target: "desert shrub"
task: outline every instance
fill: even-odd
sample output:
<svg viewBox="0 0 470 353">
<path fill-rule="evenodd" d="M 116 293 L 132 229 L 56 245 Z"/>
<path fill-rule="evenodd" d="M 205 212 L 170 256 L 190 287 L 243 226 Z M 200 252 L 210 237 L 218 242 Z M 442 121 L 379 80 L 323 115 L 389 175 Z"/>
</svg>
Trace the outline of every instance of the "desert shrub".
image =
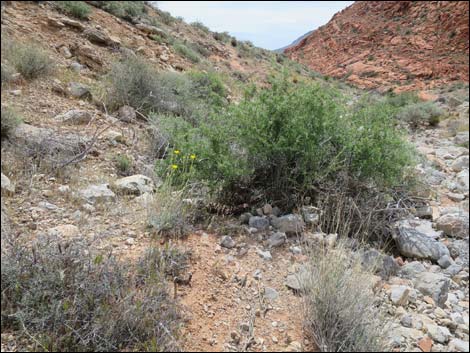
<svg viewBox="0 0 470 353">
<path fill-rule="evenodd" d="M 119 155 L 115 157 L 115 165 L 118 171 L 121 175 L 128 175 L 132 168 L 132 163 L 131 159 L 128 156 L 124 155 Z"/>
<path fill-rule="evenodd" d="M 67 14 L 77 18 L 80 19 L 88 19 L 89 15 L 91 11 L 91 7 L 88 5 L 83 1 L 59 1 L 55 2 L 55 4 L 60 11 L 62 11 Z"/>
<path fill-rule="evenodd" d="M 200 62 L 201 58 L 199 54 L 195 51 L 186 45 L 180 42 L 176 43 L 175 43 L 173 47 L 175 51 L 184 57 L 188 59 L 194 63 L 196 63 Z"/>
<path fill-rule="evenodd" d="M 9 137 L 12 131 L 21 123 L 21 119 L 19 115 L 16 111 L 9 107 L 1 105 L 1 138 L 2 140 Z"/>
<path fill-rule="evenodd" d="M 126 60 L 114 63 L 106 78 L 107 94 L 106 100 L 107 104 L 112 110 L 124 105 L 129 105 L 144 113 L 175 114 L 193 122 L 206 115 L 211 105 L 216 101 L 214 89 L 219 89 L 213 78 L 204 81 L 201 75 L 195 75 L 193 80 L 190 75 L 168 72 L 158 72 L 141 58 L 127 58 Z M 205 84 L 212 85 L 204 88 Z"/>
<path fill-rule="evenodd" d="M 171 25 L 178 19 L 176 19 L 168 12 L 156 9 L 159 15 L 162 22 L 167 25 Z"/>
<path fill-rule="evenodd" d="M 228 42 L 231 38 L 230 34 L 227 32 L 214 32 L 213 35 L 214 39 L 221 42 Z"/>
<path fill-rule="evenodd" d="M 204 57 L 208 57 L 211 55 L 211 51 L 201 44 L 197 43 L 188 43 L 189 48 L 193 49 L 196 52 L 200 55 Z"/>
<path fill-rule="evenodd" d="M 170 151 L 170 164 L 157 164 L 157 173 L 164 179 L 163 183 L 157 190 L 154 196 L 149 201 L 147 206 L 148 214 L 148 222 L 150 226 L 156 230 L 158 234 L 165 236 L 175 236 L 180 237 L 186 235 L 191 229 L 192 224 L 198 219 L 198 209 L 201 206 L 197 200 L 197 190 L 201 190 L 200 186 L 190 184 L 188 178 L 181 178 L 193 172 L 193 167 L 197 158 L 195 154 L 184 154 L 179 150 Z"/>
<path fill-rule="evenodd" d="M 307 270 L 302 274 L 302 287 L 304 302 L 304 313 L 305 327 L 314 340 L 321 352 L 373 352 L 388 351 L 385 340 L 388 325 L 384 314 L 379 310 L 379 306 L 372 290 L 370 273 L 364 272 L 359 261 L 355 258 L 354 254 L 343 246 L 339 246 L 335 249 L 325 249 L 321 247 L 312 250 L 310 263 Z"/>
<path fill-rule="evenodd" d="M 15 73 L 13 68 L 7 64 L 3 64 L 2 62 L 1 67 L 1 84 L 3 85 L 11 81 L 13 77 L 14 72 Z"/>
<path fill-rule="evenodd" d="M 388 103 L 393 106 L 399 108 L 412 104 L 416 103 L 420 100 L 415 92 L 401 92 L 403 93 L 395 94 L 393 93 L 388 95 L 386 98 Z"/>
<path fill-rule="evenodd" d="M 408 123 L 411 127 L 416 128 L 420 126 L 425 125 L 435 126 L 439 124 L 440 118 L 444 115 L 444 110 L 432 102 L 421 102 L 406 106 L 398 113 L 397 118 L 401 121 Z"/>
<path fill-rule="evenodd" d="M 203 24 L 203 23 L 199 21 L 195 21 L 190 24 L 191 26 L 205 33 L 209 33 L 210 31 L 208 27 Z"/>
<path fill-rule="evenodd" d="M 36 349 L 47 351 L 116 351 L 129 350 L 152 351 L 178 351 L 178 346 L 176 340 L 180 319 L 179 313 L 167 290 L 164 278 L 165 263 L 159 259 L 152 259 L 153 263 L 159 263 L 159 268 L 154 267 L 151 275 L 138 269 L 148 265 L 149 258 L 143 258 L 137 271 L 130 265 L 120 262 L 109 253 L 100 253 L 94 250 L 81 238 L 70 239 L 66 241 L 51 237 L 41 237 L 30 247 L 26 247 L 16 239 L 10 239 L 8 246 L 2 246 L 1 267 L 1 280 L 2 302 L 1 307 L 2 329 L 16 329 L 27 334 L 37 345 Z"/>
<path fill-rule="evenodd" d="M 231 40 L 231 44 L 234 48 L 235 47 L 238 45 L 238 42 L 236 38 L 234 37 L 232 37 Z"/>
<path fill-rule="evenodd" d="M 8 49 L 3 54 L 10 65 L 12 65 L 25 79 L 32 79 L 49 74 L 54 70 L 54 63 L 46 51 L 35 43 L 22 43 L 13 41 L 9 43 Z"/>
<path fill-rule="evenodd" d="M 394 128 L 393 115 L 396 111 L 385 103 L 359 106 L 353 109 L 346 109 L 342 98 L 336 90 L 315 84 L 293 84 L 286 79 L 272 81 L 272 88 L 248 94 L 238 105 L 233 105 L 222 111 L 210 115 L 197 126 L 192 126 L 181 119 L 166 119 L 165 126 L 171 137 L 171 144 L 179 149 L 196 153 L 204 162 L 195 165 L 197 177 L 225 190 L 232 190 L 234 195 L 240 195 L 239 189 L 261 190 L 268 199 L 285 202 L 287 195 L 299 195 L 311 193 L 326 180 L 334 180 L 340 172 L 358 182 L 384 187 L 400 183 L 412 160 L 410 151 L 400 132 Z"/>
<path fill-rule="evenodd" d="M 103 1 L 102 9 L 118 17 L 129 20 L 135 17 L 137 17 L 145 13 L 145 8 L 144 1 Z"/>
</svg>

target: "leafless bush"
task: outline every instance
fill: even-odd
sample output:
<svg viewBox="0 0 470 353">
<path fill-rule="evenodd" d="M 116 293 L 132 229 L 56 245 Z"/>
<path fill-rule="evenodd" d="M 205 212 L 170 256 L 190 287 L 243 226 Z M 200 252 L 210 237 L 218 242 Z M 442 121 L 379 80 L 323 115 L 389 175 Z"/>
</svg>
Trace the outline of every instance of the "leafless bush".
<svg viewBox="0 0 470 353">
<path fill-rule="evenodd" d="M 176 339 L 180 317 L 178 310 L 167 292 L 164 276 L 163 268 L 155 268 L 151 275 L 141 270 L 135 271 L 132 266 L 120 262 L 109 253 L 100 253 L 92 249 L 83 239 L 72 239 L 66 242 L 50 237 L 39 238 L 32 247 L 26 246 L 12 238 L 6 246 L 2 246 L 1 267 L 1 282 L 2 302 L 1 306 L 2 328 L 17 329 L 35 343 L 37 349 L 48 351 L 117 351 L 128 350 L 155 351 L 179 351 Z M 140 266 L 148 266 L 149 257 L 141 259 Z M 154 252 L 157 261 L 164 263 L 160 252 Z"/>
<path fill-rule="evenodd" d="M 349 251 L 344 246 L 340 245 L 334 249 L 328 249 L 324 248 L 312 249 L 310 266 L 303 278 L 304 308 L 305 325 L 308 333 L 310 334 L 321 351 L 336 352 L 376 352 L 386 350 L 384 339 L 387 324 L 374 298 L 369 273 L 363 271 L 360 261 Z"/>
</svg>

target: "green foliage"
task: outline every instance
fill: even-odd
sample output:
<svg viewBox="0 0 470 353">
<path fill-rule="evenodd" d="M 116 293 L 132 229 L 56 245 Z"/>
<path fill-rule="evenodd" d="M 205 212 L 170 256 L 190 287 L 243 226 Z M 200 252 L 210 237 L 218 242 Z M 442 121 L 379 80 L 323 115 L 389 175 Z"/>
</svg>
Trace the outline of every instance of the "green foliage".
<svg viewBox="0 0 470 353">
<path fill-rule="evenodd" d="M 160 17 L 162 22 L 167 25 L 171 25 L 178 19 L 176 19 L 168 12 L 156 9 Z"/>
<path fill-rule="evenodd" d="M 1 66 L 1 83 L 2 85 L 7 83 L 11 81 L 13 77 L 14 71 L 14 70 L 11 66 L 2 63 Z"/>
<path fill-rule="evenodd" d="M 205 33 L 209 33 L 210 32 L 209 28 L 202 23 L 203 22 L 197 21 L 196 22 L 192 22 L 190 25 L 195 28 Z"/>
<path fill-rule="evenodd" d="M 33 79 L 50 74 L 54 69 L 54 63 L 47 52 L 41 47 L 34 43 L 28 43 L 30 42 L 23 43 L 12 41 L 8 41 L 4 44 L 8 47 L 2 51 L 2 59 L 5 58 L 11 66 L 12 66 L 26 79 Z"/>
<path fill-rule="evenodd" d="M 16 111 L 9 107 L 1 105 L 1 138 L 2 140 L 9 137 L 12 131 L 21 123 L 21 119 Z"/>
<path fill-rule="evenodd" d="M 103 1 L 102 9 L 118 17 L 126 19 L 131 19 L 139 16 L 145 13 L 145 6 L 144 1 Z"/>
<path fill-rule="evenodd" d="M 194 63 L 196 63 L 200 62 L 201 58 L 199 54 L 195 51 L 186 45 L 180 42 L 176 43 L 175 43 L 173 47 L 175 51 L 184 57 L 188 59 Z"/>
<path fill-rule="evenodd" d="M 115 157 L 115 165 L 119 173 L 123 175 L 127 175 L 130 171 L 132 167 L 132 162 L 130 158 L 128 156 L 124 155 L 119 155 Z"/>
<path fill-rule="evenodd" d="M 129 105 L 144 113 L 172 114 L 180 116 L 193 123 L 206 115 L 212 104 L 223 104 L 225 92 L 221 83 L 214 74 L 184 74 L 168 72 L 158 72 L 141 58 L 128 58 L 122 61 L 114 63 L 106 78 L 107 94 L 106 101 L 108 106 L 113 110 L 125 105 Z"/>
<path fill-rule="evenodd" d="M 180 323 L 180 315 L 166 288 L 165 275 L 166 258 L 162 258 L 161 252 L 153 251 L 154 258 L 147 256 L 141 259 L 136 269 L 115 259 L 110 253 L 101 253 L 89 247 L 83 238 L 75 238 L 65 241 L 52 237 L 39 237 L 32 247 L 22 245 L 17 238 L 11 239 L 6 247 L 2 245 L 1 268 L 1 286 L 2 294 L 1 315 L 2 329 L 18 329 L 28 333 L 37 346 L 35 350 L 52 351 L 121 351 L 125 350 L 150 351 L 174 351 L 179 349 L 175 340 Z"/>
<path fill-rule="evenodd" d="M 444 110 L 432 102 L 419 102 L 406 106 L 398 113 L 397 118 L 401 121 L 408 123 L 411 127 L 416 128 L 420 126 L 425 125 L 435 126 L 439 124 L 441 118 L 444 114 Z"/>
<path fill-rule="evenodd" d="M 416 103 L 420 100 L 415 92 L 401 92 L 403 93 L 395 94 L 391 93 L 386 97 L 387 101 L 387 103 L 397 108 L 401 108 L 411 104 Z"/>
<path fill-rule="evenodd" d="M 311 193 L 318 184 L 342 174 L 361 182 L 384 186 L 394 185 L 400 182 L 407 167 L 412 161 L 407 145 L 401 135 L 394 127 L 392 118 L 395 110 L 383 101 L 373 105 L 359 105 L 354 109 L 346 110 L 342 98 L 336 90 L 314 84 L 292 84 L 285 80 L 274 80 L 271 88 L 257 92 L 252 90 L 238 105 L 233 105 L 223 111 L 208 116 L 195 127 L 182 119 L 166 119 L 162 123 L 175 147 L 184 151 L 194 151 L 203 162 L 195 164 L 196 175 L 199 179 L 226 190 L 236 190 L 247 187 L 263 191 L 269 199 L 281 200 L 285 194 Z"/>
<path fill-rule="evenodd" d="M 232 38 L 228 32 L 214 32 L 213 35 L 214 39 L 216 39 L 216 40 L 224 43 L 228 42 Z"/>
<path fill-rule="evenodd" d="M 58 8 L 60 10 L 64 12 L 69 15 L 70 15 L 79 19 L 88 19 L 89 15 L 91 11 L 91 7 L 88 5 L 83 1 L 58 1 L 54 3 Z"/>
</svg>

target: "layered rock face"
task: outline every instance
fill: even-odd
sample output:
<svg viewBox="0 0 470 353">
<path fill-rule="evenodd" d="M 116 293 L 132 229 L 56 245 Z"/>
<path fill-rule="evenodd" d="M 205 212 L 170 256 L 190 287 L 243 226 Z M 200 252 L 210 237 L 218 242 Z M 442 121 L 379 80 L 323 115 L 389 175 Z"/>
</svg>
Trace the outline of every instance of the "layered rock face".
<svg viewBox="0 0 470 353">
<path fill-rule="evenodd" d="M 404 90 L 432 88 L 442 84 L 454 81 L 469 81 L 469 3 L 454 1 L 359 1 L 334 16 L 329 23 L 316 30 L 296 45 L 287 49 L 285 53 L 291 58 L 302 63 L 323 74 L 345 79 L 346 81 L 362 88 L 372 88 Z"/>
</svg>

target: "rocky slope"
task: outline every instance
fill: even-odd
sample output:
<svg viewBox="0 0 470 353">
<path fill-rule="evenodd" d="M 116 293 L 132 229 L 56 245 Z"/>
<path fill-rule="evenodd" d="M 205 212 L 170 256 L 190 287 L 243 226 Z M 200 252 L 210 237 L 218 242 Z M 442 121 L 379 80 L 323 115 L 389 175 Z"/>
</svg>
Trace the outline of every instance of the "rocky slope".
<svg viewBox="0 0 470 353">
<path fill-rule="evenodd" d="M 307 65 L 323 74 L 343 79 L 362 88 L 377 88 L 382 91 L 398 87 L 402 90 L 430 88 L 453 81 L 468 81 L 469 77 L 469 6 L 468 2 L 446 1 L 359 1 L 335 15 L 328 24 L 319 28 L 295 46 L 288 48 L 285 52 L 289 57 Z"/>
<path fill-rule="evenodd" d="M 45 44 L 59 67 L 55 75 L 31 81 L 21 79 L 2 87 L 2 102 L 15 107 L 21 112 L 24 122 L 14 132 L 12 141 L 2 144 L 2 236 L 11 231 L 20 238 L 35 239 L 44 234 L 54 234 L 63 239 L 79 236 L 92 242 L 99 250 L 110 251 L 124 259 L 134 260 L 152 245 L 162 245 L 147 223 L 148 204 L 158 180 L 151 180 L 153 167 L 147 157 L 148 151 L 147 126 L 134 118 L 126 119 L 121 112 L 110 114 L 97 108 L 89 94 L 76 96 L 73 92 L 95 87 L 111 62 L 128 50 L 140 53 L 162 70 L 191 70 L 197 66 L 174 50 L 171 44 L 154 42 L 143 30 L 104 11 L 94 8 L 89 21 L 74 20 L 58 12 L 47 3 L 39 5 L 28 2 L 15 2 L 5 8 L 1 29 L 18 40 L 34 39 Z M 468 351 L 469 331 L 468 250 L 468 89 L 458 100 L 453 93 L 436 92 L 434 97 L 452 117 L 442 123 L 439 128 L 416 132 L 411 138 L 423 156 L 421 168 L 429 194 L 423 196 L 431 207 L 414 211 L 417 217 L 397 226 L 405 236 L 397 241 L 401 244 L 400 253 L 390 256 L 371 249 L 363 256 L 371 258 L 384 255 L 384 270 L 392 276 L 388 278 L 373 277 L 378 299 L 395 323 L 389 337 L 395 349 L 402 351 Z M 183 307 L 187 320 L 182 330 L 181 343 L 183 349 L 193 351 L 308 351 L 315 347 L 302 329 L 301 298 L 292 290 L 300 289 L 296 275 L 308 259 L 297 236 L 286 236 L 290 229 L 299 229 L 303 223 L 301 215 L 279 217 L 276 209 L 267 205 L 252 215 L 243 215 L 243 219 L 216 219 L 208 229 L 196 231 L 185 240 L 173 240 L 177 246 L 191 251 L 192 255 L 188 270 L 192 275 L 191 285 L 179 285 L 175 298 Z M 238 79 L 241 74 L 262 85 L 273 64 L 267 58 L 243 55 L 229 43 L 222 43 L 185 23 L 162 27 L 173 35 L 197 41 L 212 50 L 206 64 Z M 33 146 L 45 142 L 64 154 L 76 142 L 91 146 L 84 158 L 57 174 L 33 168 L 19 152 L 23 146 Z M 19 339 L 15 332 L 2 332 L 2 351 L 32 349 L 33 343 Z M 117 172 L 115 156 L 128 155 L 133 165 L 131 176 L 124 177 Z M 334 246 L 336 235 L 304 232 L 317 241 Z M 108 34 L 100 44 L 96 44 L 97 34 Z M 318 218 L 313 212 L 305 220 Z"/>
</svg>

